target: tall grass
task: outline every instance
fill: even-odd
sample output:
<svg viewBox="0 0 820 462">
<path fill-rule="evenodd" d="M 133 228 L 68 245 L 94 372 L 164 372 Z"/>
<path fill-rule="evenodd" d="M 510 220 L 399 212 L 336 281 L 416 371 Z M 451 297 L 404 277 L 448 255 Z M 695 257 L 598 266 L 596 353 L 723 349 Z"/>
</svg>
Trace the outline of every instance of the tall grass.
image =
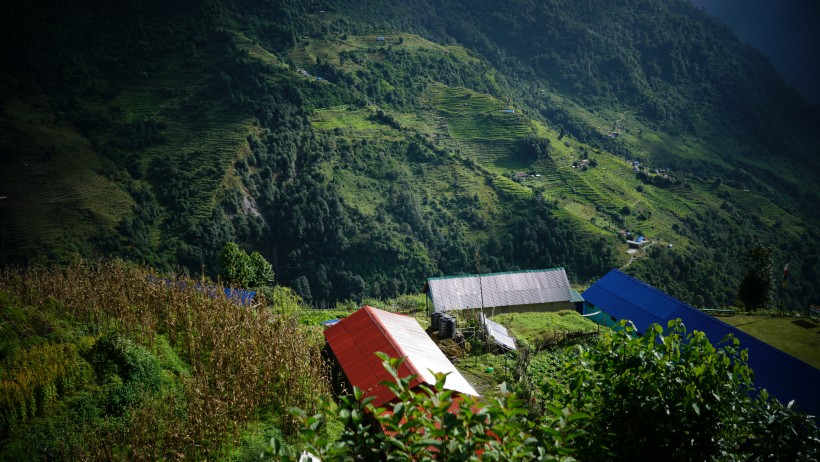
<svg viewBox="0 0 820 462">
<path fill-rule="evenodd" d="M 220 295 L 214 297 L 200 288 L 208 283 L 183 277 L 169 283 L 151 270 L 117 261 L 83 262 L 61 267 L 33 267 L 22 269 L 6 269 L 0 272 L 0 288 L 26 306 L 45 306 L 57 299 L 66 310 L 63 315 L 78 325 L 93 324 L 103 330 L 116 331 L 153 350 L 156 335 L 165 335 L 173 348 L 189 366 L 191 374 L 176 377 L 177 387 L 166 387 L 131 411 L 127 428 L 95 434 L 99 441 L 90 446 L 91 458 L 125 457 L 131 459 L 212 459 L 220 455 L 259 412 L 266 411 L 279 416 L 279 425 L 287 433 L 297 428 L 286 410 L 290 407 L 314 408 L 316 396 L 327 391 L 318 349 L 304 334 L 295 318 L 275 315 L 276 310 L 242 307 Z"/>
</svg>

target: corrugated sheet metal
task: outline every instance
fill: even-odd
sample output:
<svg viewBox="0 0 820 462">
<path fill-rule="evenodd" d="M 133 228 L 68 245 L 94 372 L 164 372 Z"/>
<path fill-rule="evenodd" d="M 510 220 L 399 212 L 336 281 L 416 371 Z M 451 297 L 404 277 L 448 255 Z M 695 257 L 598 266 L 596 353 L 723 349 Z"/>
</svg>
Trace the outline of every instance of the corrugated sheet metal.
<svg viewBox="0 0 820 462">
<path fill-rule="evenodd" d="M 488 274 L 484 275 L 468 275 L 428 279 L 428 288 L 436 311 L 445 311 L 461 309 L 473 309 L 482 307 L 482 297 L 484 307 L 499 307 L 571 301 L 570 287 L 564 267 L 544 270 Z"/>
<path fill-rule="evenodd" d="M 399 369 L 400 376 L 419 375 L 410 385 L 415 386 L 421 383 L 435 384 L 435 379 L 432 372 L 448 373 L 444 388 L 469 395 L 478 396 L 476 392 L 430 338 L 414 318 L 387 312 L 366 306 L 325 330 L 324 335 L 351 384 L 365 391 L 365 396 L 375 396 L 374 405 L 379 406 L 393 399 L 391 392 L 379 382 L 393 379 L 383 367 L 375 352 L 381 351 L 392 357 L 408 357 Z"/>
<path fill-rule="evenodd" d="M 486 332 L 499 344 L 510 350 L 516 350 L 514 339 L 511 337 L 507 328 L 485 317 L 483 319 Z"/>
<path fill-rule="evenodd" d="M 730 333 L 739 339 L 741 348 L 748 349 L 749 355 L 748 365 L 754 370 L 756 386 L 767 389 L 771 395 L 786 403 L 793 400 L 798 408 L 812 415 L 820 415 L 820 370 L 747 334 L 740 330 L 702 312 L 652 287 L 617 270 L 612 270 L 583 293 L 585 300 L 601 310 L 619 319 L 630 319 L 642 334 L 654 322 L 665 328 L 669 320 L 680 318 L 689 332 L 696 330 L 704 332 L 713 344 L 719 343 Z"/>
<path fill-rule="evenodd" d="M 584 298 L 582 297 L 580 293 L 574 290 L 570 290 L 570 302 L 575 303 L 584 302 Z"/>
</svg>

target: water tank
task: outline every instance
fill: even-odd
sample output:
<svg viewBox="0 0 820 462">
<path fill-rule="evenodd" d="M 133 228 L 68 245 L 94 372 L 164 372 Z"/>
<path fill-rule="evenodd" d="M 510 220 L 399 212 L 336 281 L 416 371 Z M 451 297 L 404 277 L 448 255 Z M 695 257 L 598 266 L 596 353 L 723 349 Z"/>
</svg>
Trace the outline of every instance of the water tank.
<svg viewBox="0 0 820 462">
<path fill-rule="evenodd" d="M 456 329 L 456 321 L 454 317 L 448 315 L 444 315 L 440 317 L 439 334 L 439 339 L 448 339 L 453 337 Z"/>
<path fill-rule="evenodd" d="M 440 311 L 434 311 L 431 315 L 431 328 L 434 332 L 439 330 L 441 316 L 445 314 L 444 313 Z"/>
</svg>

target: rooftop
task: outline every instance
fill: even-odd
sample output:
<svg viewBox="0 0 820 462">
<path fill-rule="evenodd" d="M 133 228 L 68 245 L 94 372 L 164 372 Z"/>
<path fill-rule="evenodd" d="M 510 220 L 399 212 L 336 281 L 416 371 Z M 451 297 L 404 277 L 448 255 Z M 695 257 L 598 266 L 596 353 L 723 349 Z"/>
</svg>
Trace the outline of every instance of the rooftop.
<svg viewBox="0 0 820 462">
<path fill-rule="evenodd" d="M 393 379 L 384 369 L 381 360 L 375 353 L 380 351 L 392 357 L 407 357 L 399 369 L 400 376 L 417 375 L 411 383 L 411 387 L 424 383 L 432 386 L 436 383 L 434 372 L 448 373 L 444 388 L 468 395 L 478 396 L 478 394 L 432 340 L 414 318 L 381 310 L 369 306 L 365 306 L 324 331 L 325 337 L 351 384 L 363 390 L 366 396 L 374 396 L 373 405 L 379 406 L 393 400 L 393 395 L 381 382 Z"/>
<path fill-rule="evenodd" d="M 499 307 L 559 302 L 568 302 L 572 299 L 569 282 L 564 268 L 549 269 L 473 275 L 452 276 L 428 279 L 424 290 L 429 292 L 436 311 L 445 311 L 463 309 L 474 309 L 484 307 Z"/>
<path fill-rule="evenodd" d="M 584 292 L 582 297 L 597 308 L 618 319 L 628 319 L 633 323 L 639 333 L 643 333 L 651 324 L 656 323 L 665 327 L 670 320 L 681 318 L 688 331 L 698 330 L 704 332 L 712 344 L 720 344 L 727 334 L 731 334 L 740 341 L 740 347 L 749 351 L 748 365 L 753 369 L 756 387 L 766 388 L 771 395 L 786 403 L 794 399 L 798 408 L 812 415 L 820 414 L 820 396 L 815 389 L 820 382 L 820 370 L 772 346 L 663 292 L 618 270 L 613 269 Z"/>
</svg>

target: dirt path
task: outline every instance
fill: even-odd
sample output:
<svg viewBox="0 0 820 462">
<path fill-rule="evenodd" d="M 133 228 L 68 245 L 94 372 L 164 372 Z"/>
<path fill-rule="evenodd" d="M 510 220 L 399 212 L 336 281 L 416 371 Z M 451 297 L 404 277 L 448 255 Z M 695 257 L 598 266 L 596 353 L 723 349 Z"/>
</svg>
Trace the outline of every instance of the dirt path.
<svg viewBox="0 0 820 462">
<path fill-rule="evenodd" d="M 641 251 L 655 244 L 655 241 L 651 241 L 642 249 L 636 251 L 630 254 L 630 259 L 624 266 L 620 268 L 620 270 L 624 270 L 625 269 L 632 264 L 632 262 L 636 259 L 638 254 L 643 252 L 641 252 Z"/>
</svg>

